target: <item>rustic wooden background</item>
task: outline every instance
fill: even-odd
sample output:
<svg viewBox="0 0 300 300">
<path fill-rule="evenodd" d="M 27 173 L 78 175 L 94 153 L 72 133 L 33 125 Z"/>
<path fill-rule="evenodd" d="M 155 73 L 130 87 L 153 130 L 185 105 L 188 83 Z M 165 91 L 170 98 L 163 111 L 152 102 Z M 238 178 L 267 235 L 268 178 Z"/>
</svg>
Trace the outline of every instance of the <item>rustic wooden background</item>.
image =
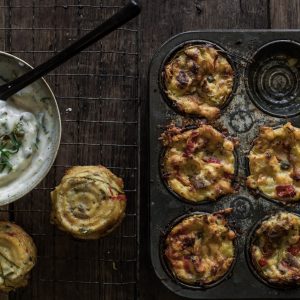
<svg viewBox="0 0 300 300">
<path fill-rule="evenodd" d="M 142 16 L 109 36 L 46 77 L 58 99 L 63 121 L 62 143 L 55 165 L 41 185 L 30 194 L 9 207 L 1 207 L 1 217 L 13 219 L 32 235 L 39 249 L 39 262 L 34 271 L 29 287 L 10 294 L 9 299 L 58 300 L 81 300 L 85 299 L 118 300 L 148 299 L 162 300 L 179 299 L 163 287 L 152 270 L 148 252 L 149 245 L 147 237 L 148 225 L 146 168 L 147 164 L 147 74 L 149 62 L 156 49 L 167 39 L 177 33 L 189 30 L 223 28 L 298 28 L 300 24 L 300 0 L 141 0 L 143 7 Z M 125 4 L 124 0 L 0 0 L 0 49 L 16 55 L 35 66 L 114 13 L 121 6 Z M 97 242 L 79 242 L 60 232 L 49 224 L 49 192 L 59 181 L 66 167 L 78 164 L 93 164 L 102 163 L 124 178 L 128 197 L 128 214 L 122 225 L 114 234 Z M 140 232 L 140 243 L 136 236 Z M 139 162 L 140 149 L 143 153 Z M 1 294 L 0 299 L 8 297 Z"/>
</svg>

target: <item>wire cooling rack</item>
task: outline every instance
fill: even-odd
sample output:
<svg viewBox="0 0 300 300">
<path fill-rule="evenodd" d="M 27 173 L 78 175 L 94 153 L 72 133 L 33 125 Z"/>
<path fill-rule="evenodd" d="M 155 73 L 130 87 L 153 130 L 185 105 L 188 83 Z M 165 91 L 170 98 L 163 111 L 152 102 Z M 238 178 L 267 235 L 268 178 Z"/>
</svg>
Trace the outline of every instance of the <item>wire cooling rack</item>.
<svg viewBox="0 0 300 300">
<path fill-rule="evenodd" d="M 56 95 L 61 114 L 63 131 L 60 149 L 54 165 L 45 180 L 29 194 L 8 207 L 1 207 L 0 217 L 12 220 L 24 228 L 33 238 L 38 249 L 38 262 L 32 273 L 31 281 L 27 287 L 9 294 L 8 299 L 55 300 L 72 299 L 131 300 L 137 298 L 138 262 L 138 235 L 139 155 L 139 73 L 138 69 L 139 57 L 139 20 L 136 19 L 111 34 L 47 76 L 46 79 Z M 3 50 L 23 59 L 32 65 L 36 66 L 109 17 L 124 5 L 125 0 L 0 0 L 0 42 Z M 124 179 L 128 201 L 127 214 L 122 224 L 113 234 L 98 241 L 79 241 L 58 230 L 49 223 L 50 203 L 50 192 L 60 181 L 66 168 L 75 165 L 89 165 L 102 164 Z"/>
</svg>

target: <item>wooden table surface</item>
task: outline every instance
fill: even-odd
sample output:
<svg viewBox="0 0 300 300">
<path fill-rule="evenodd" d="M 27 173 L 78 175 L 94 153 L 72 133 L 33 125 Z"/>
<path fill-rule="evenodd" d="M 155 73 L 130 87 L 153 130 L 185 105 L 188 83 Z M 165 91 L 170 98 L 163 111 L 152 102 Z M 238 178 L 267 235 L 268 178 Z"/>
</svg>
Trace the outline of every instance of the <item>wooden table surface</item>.
<svg viewBox="0 0 300 300">
<path fill-rule="evenodd" d="M 179 299 L 162 286 L 152 270 L 148 250 L 148 214 L 145 176 L 146 172 L 147 118 L 147 74 L 149 63 L 156 49 L 169 37 L 183 31 L 202 29 L 231 29 L 250 28 L 254 29 L 295 28 L 300 27 L 300 0 L 142 0 L 143 11 L 140 17 L 95 45 L 46 77 L 58 99 L 63 121 L 62 144 L 55 164 L 48 176 L 38 188 L 15 204 L 1 209 L 1 218 L 11 218 L 32 234 L 39 249 L 39 262 L 33 273 L 33 277 L 28 287 L 10 295 L 8 299 L 59 300 L 71 299 L 76 300 L 130 300 L 137 299 L 174 300 Z M 0 0 L 0 39 L 1 49 L 21 57 L 33 65 L 37 65 L 101 22 L 127 2 L 123 0 Z M 77 164 L 100 164 L 106 165 L 125 179 L 128 202 L 127 216 L 122 225 L 114 234 L 98 242 L 79 242 L 62 233 L 49 224 L 49 192 L 60 180 L 66 167 Z M 7 296 L 1 295 L 0 299 L 7 299 Z M 139 161 L 140 150 L 142 155 Z"/>
</svg>

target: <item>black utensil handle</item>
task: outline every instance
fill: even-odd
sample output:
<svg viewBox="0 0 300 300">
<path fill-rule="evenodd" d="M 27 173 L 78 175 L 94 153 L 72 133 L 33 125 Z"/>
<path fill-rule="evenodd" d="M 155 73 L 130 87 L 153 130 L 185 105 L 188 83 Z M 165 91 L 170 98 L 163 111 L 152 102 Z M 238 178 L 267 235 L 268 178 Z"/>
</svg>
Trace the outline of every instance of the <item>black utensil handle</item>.
<svg viewBox="0 0 300 300">
<path fill-rule="evenodd" d="M 4 100 L 51 71 L 86 48 L 105 36 L 132 19 L 137 16 L 140 12 L 140 8 L 139 4 L 135 1 L 131 0 L 129 4 L 128 4 L 118 12 L 106 21 L 71 45 L 57 54 L 47 61 L 26 73 L 14 80 L 0 87 L 0 99 Z"/>
</svg>

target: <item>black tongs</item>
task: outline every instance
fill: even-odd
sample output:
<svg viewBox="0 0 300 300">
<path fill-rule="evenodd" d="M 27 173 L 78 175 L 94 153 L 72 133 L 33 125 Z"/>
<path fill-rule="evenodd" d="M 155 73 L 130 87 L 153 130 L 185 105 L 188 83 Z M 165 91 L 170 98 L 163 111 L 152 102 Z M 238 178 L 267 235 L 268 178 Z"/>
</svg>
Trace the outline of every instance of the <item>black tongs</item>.
<svg viewBox="0 0 300 300">
<path fill-rule="evenodd" d="M 68 60 L 86 48 L 124 24 L 131 20 L 139 14 L 141 9 L 138 3 L 134 0 L 130 0 L 130 2 L 123 8 L 106 21 L 71 45 L 54 56 L 50 59 L 33 69 L 32 69 L 21 76 L 12 81 L 0 86 L 0 99 L 5 100 L 22 89 L 48 73 Z"/>
</svg>

